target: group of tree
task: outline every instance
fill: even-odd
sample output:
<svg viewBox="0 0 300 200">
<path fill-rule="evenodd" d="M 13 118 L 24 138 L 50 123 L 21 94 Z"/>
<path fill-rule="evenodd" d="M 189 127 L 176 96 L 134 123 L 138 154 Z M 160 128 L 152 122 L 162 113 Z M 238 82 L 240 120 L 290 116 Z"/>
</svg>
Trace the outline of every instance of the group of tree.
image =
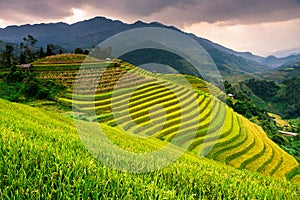
<svg viewBox="0 0 300 200">
<path fill-rule="evenodd" d="M 254 94 L 266 102 L 270 106 L 274 108 L 273 110 L 277 110 L 279 114 L 286 118 L 296 118 L 300 117 L 300 78 L 295 78 L 284 80 L 281 84 L 277 84 L 273 81 L 260 80 L 252 79 L 244 82 L 251 90 Z"/>
<path fill-rule="evenodd" d="M 29 35 L 28 36 L 23 38 L 21 43 L 16 47 L 12 45 L 6 45 L 5 50 L 1 53 L 0 54 L 0 67 L 6 68 L 10 68 L 13 65 L 30 63 L 37 59 L 57 54 L 62 54 L 63 52 L 62 50 L 57 48 L 56 46 L 52 44 L 48 44 L 46 48 L 46 51 L 44 51 L 43 47 L 36 47 L 36 45 L 38 41 L 33 36 Z"/>
<path fill-rule="evenodd" d="M 3 75 L 2 80 L 0 83 L 0 94 L 1 98 L 6 99 L 10 101 L 17 102 L 26 102 L 34 100 L 42 99 L 55 100 L 55 97 L 60 93 L 64 93 L 66 89 L 65 86 L 58 84 L 54 81 L 50 80 L 43 80 L 38 78 L 37 74 L 33 71 L 27 70 L 23 72 L 21 69 L 16 67 L 17 66 L 12 66 L 10 72 Z"/>
<path fill-rule="evenodd" d="M 269 100 L 275 96 L 280 88 L 274 81 L 260 80 L 255 79 L 251 79 L 246 81 L 245 80 L 246 85 L 252 90 L 254 94 L 258 96 L 264 100 Z"/>
<path fill-rule="evenodd" d="M 65 87 L 56 83 L 51 80 L 42 80 L 38 78 L 37 74 L 33 71 L 28 69 L 29 70 L 22 71 L 20 67 L 17 67 L 17 64 L 21 64 L 30 63 L 37 59 L 50 55 L 54 55 L 55 46 L 51 44 L 47 45 L 47 49 L 46 53 L 43 51 L 42 46 L 38 52 L 35 47 L 37 40 L 33 36 L 29 35 L 25 39 L 24 37 L 20 44 L 18 49 L 14 49 L 14 47 L 10 45 L 6 45 L 5 50 L 1 54 L 0 58 L 1 64 L 5 69 L 9 69 L 9 73 L 2 73 L 1 77 L 0 86 L 0 97 L 8 100 L 16 102 L 29 101 L 37 99 L 45 99 L 54 100 L 55 96 L 59 93 L 65 91 Z"/>
<path fill-rule="evenodd" d="M 48 44 L 45 52 L 43 47 L 36 47 L 37 41 L 33 36 L 29 35 L 23 38 L 19 46 L 7 45 L 2 53 L 0 53 L 0 69 L 5 67 L 5 71 L 10 71 L 7 73 L 2 73 L 0 77 L 0 97 L 15 102 L 30 101 L 38 99 L 45 99 L 54 100 L 56 95 L 61 92 L 65 92 L 65 87 L 50 80 L 43 80 L 39 79 L 36 73 L 32 70 L 28 70 L 22 71 L 20 67 L 16 65 L 31 63 L 38 59 L 57 54 L 61 54 L 64 52 L 58 49 L 54 44 Z M 78 48 L 75 49 L 75 53 L 84 54 L 88 54 L 89 51 Z"/>
<path fill-rule="evenodd" d="M 5 50 L 1 53 L 0 58 L 0 62 L 1 66 L 4 66 L 8 68 L 11 68 L 12 64 L 13 65 L 15 61 L 14 53 L 14 49 L 13 46 L 9 45 L 6 45 Z"/>
<path fill-rule="evenodd" d="M 87 55 L 91 52 L 88 50 L 84 50 L 81 48 L 76 48 L 74 51 L 75 54 L 82 54 Z"/>
<path fill-rule="evenodd" d="M 299 118 L 300 116 L 300 78 L 293 78 L 291 79 L 286 80 L 281 84 L 283 84 L 283 88 L 282 92 L 278 94 L 278 98 L 274 100 L 274 104 L 276 105 L 280 105 L 281 110 L 285 115 L 285 117 L 290 118 Z"/>
</svg>

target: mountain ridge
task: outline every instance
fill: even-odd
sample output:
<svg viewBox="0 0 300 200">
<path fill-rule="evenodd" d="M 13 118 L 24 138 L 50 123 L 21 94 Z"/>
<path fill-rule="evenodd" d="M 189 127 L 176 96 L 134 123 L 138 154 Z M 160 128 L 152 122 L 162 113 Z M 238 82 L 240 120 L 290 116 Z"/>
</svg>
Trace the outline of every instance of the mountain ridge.
<svg viewBox="0 0 300 200">
<path fill-rule="evenodd" d="M 21 42 L 22 39 L 28 35 L 34 36 L 38 41 L 37 46 L 45 46 L 48 44 L 54 44 L 63 48 L 64 51 L 71 52 L 78 47 L 85 49 L 90 49 L 97 45 L 104 40 L 118 33 L 135 28 L 148 27 L 157 27 L 166 28 L 177 31 L 190 36 L 203 46 L 206 51 L 215 59 L 221 62 L 216 63 L 218 68 L 222 71 L 225 76 L 247 73 L 254 73 L 278 67 L 284 64 L 295 60 L 294 58 L 286 58 L 288 59 L 276 58 L 271 60 L 260 56 L 254 55 L 250 52 L 238 52 L 206 39 L 190 33 L 187 33 L 173 26 L 168 26 L 158 22 L 152 22 L 148 23 L 140 21 L 139 20 L 131 24 L 125 23 L 119 20 L 114 20 L 103 17 L 96 17 L 94 18 L 70 24 L 62 22 L 52 23 L 30 24 L 15 26 L 9 26 L 0 30 L 0 41 L 8 42 L 17 44 Z M 300 58 L 300 54 L 296 60 Z"/>
</svg>

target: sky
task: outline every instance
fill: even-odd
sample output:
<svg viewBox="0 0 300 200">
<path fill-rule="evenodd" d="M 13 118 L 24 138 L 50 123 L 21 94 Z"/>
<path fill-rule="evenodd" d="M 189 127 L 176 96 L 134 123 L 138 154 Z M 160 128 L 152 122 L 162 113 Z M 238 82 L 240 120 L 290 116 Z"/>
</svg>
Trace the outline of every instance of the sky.
<svg viewBox="0 0 300 200">
<path fill-rule="evenodd" d="M 56 22 L 65 22 L 69 24 L 99 16 L 124 21 L 122 22 L 131 23 L 140 20 L 147 22 L 157 21 L 167 25 L 173 25 L 183 30 L 208 39 L 237 51 L 249 51 L 255 54 L 263 56 L 267 56 L 276 52 L 289 49 L 299 49 L 300 45 L 300 0 L 50 0 L 0 0 L 0 27 L 3 28 L 10 25 L 17 25 Z"/>
</svg>

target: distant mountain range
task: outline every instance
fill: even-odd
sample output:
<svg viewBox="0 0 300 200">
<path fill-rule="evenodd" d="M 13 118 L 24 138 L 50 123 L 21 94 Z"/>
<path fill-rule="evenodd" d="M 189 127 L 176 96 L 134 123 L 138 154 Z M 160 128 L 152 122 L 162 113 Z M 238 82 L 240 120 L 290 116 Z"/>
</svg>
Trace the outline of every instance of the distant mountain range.
<svg viewBox="0 0 300 200">
<path fill-rule="evenodd" d="M 31 35 L 38 40 L 38 46 L 42 46 L 44 47 L 48 44 L 54 44 L 60 47 L 66 52 L 72 52 L 75 48 L 79 47 L 83 49 L 91 49 L 98 44 L 109 37 L 126 30 L 143 27 L 162 27 L 182 32 L 182 31 L 172 26 L 167 26 L 157 22 L 147 23 L 139 21 L 132 24 L 127 24 L 120 21 L 116 21 L 102 17 L 97 17 L 92 19 L 80 22 L 70 25 L 62 22 L 58 23 L 42 24 L 15 26 L 10 26 L 0 30 L 0 39 L 1 41 L 18 44 L 21 42 L 22 38 Z M 238 74 L 259 72 L 275 68 L 285 64 L 292 63 L 296 61 L 300 61 L 300 54 L 289 56 L 285 58 L 279 58 L 272 56 L 266 58 L 254 55 L 249 52 L 237 52 L 203 38 L 198 37 L 192 34 L 185 33 L 200 43 L 210 55 L 223 75 L 234 75 Z M 3 49 L 4 43 L 0 43 L 0 50 Z"/>
<path fill-rule="evenodd" d="M 261 72 L 261 77 L 268 80 L 273 80 L 277 82 L 281 82 L 285 80 L 285 79 L 289 79 L 297 77 L 300 77 L 300 61 L 296 61 L 298 62 L 290 63 L 289 63 L 275 69 L 266 71 L 265 72 Z"/>
<path fill-rule="evenodd" d="M 274 52 L 273 55 L 280 58 L 288 57 L 288 56 L 300 54 L 300 46 L 299 48 L 295 48 L 282 50 Z"/>
</svg>

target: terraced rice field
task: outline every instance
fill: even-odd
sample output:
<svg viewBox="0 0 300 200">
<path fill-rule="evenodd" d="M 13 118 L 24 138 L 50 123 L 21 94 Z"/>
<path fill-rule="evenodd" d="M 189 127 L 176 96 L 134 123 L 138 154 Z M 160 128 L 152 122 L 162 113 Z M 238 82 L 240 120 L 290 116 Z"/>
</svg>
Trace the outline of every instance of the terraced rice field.
<svg viewBox="0 0 300 200">
<path fill-rule="evenodd" d="M 99 61 L 95 61 L 90 63 L 89 62 L 81 64 L 82 63 L 73 63 L 47 64 L 42 62 L 34 65 L 35 66 L 34 71 L 38 74 L 39 78 L 44 79 L 53 80 L 64 85 L 68 88 L 69 92 L 72 92 L 74 83 L 75 83 L 76 77 L 80 75 L 80 79 L 83 83 L 85 79 L 89 81 L 94 78 L 98 78 L 96 74 L 102 73 L 101 79 L 103 80 L 98 80 L 99 85 L 98 88 L 98 92 L 106 92 L 112 90 L 110 83 L 113 83 L 125 74 L 129 70 L 131 70 L 133 66 L 128 64 L 124 63 L 119 67 L 112 67 L 116 63 L 111 62 Z M 105 81 L 110 79 L 110 82 Z M 86 85 L 82 86 L 86 88 Z M 90 82 L 87 83 L 91 84 Z M 130 79 L 130 77 L 127 78 Z"/>
<path fill-rule="evenodd" d="M 296 183 L 264 176 L 246 171 L 241 171 L 205 158 L 200 159 L 191 152 L 187 152 L 175 162 L 165 168 L 149 173 L 124 173 L 106 166 L 96 160 L 86 149 L 79 137 L 74 124 L 74 120 L 55 112 L 6 101 L 0 99 L 0 199 L 137 199 L 272 199 L 289 199 L 294 200 L 299 198 L 300 185 Z M 164 146 L 168 143 L 152 137 L 146 140 L 135 137 L 128 137 L 127 133 L 115 128 L 102 124 L 103 129 L 110 140 L 121 148 L 129 152 L 151 152 Z M 78 120 L 78 122 L 91 129 L 98 129 L 98 124 Z M 299 175 L 294 177 L 295 181 L 299 180 Z"/>
<path fill-rule="evenodd" d="M 212 159 L 240 169 L 245 169 L 276 177 L 283 177 L 297 169 L 299 165 L 295 159 L 280 148 L 270 140 L 262 129 L 242 116 L 236 113 L 213 95 L 209 95 L 206 83 L 199 79 L 187 77 L 183 78 L 176 75 L 169 75 L 153 74 L 147 71 L 136 68 L 126 63 L 122 63 L 121 67 L 117 69 L 113 67 L 102 73 L 101 79 L 88 71 L 79 75 L 80 85 L 77 89 L 75 94 L 69 94 L 64 98 L 60 98 L 61 102 L 72 104 L 78 113 L 85 115 L 88 120 L 103 123 L 112 128 L 120 128 L 125 132 L 143 137 L 151 137 L 170 142 L 184 148 L 201 157 L 205 156 Z M 299 180 L 298 172 L 289 179 Z M 216 89 L 213 93 L 220 94 L 221 92 Z M 94 82 L 99 80 L 99 84 L 95 86 Z M 95 110 L 97 115 L 93 116 Z"/>
</svg>

